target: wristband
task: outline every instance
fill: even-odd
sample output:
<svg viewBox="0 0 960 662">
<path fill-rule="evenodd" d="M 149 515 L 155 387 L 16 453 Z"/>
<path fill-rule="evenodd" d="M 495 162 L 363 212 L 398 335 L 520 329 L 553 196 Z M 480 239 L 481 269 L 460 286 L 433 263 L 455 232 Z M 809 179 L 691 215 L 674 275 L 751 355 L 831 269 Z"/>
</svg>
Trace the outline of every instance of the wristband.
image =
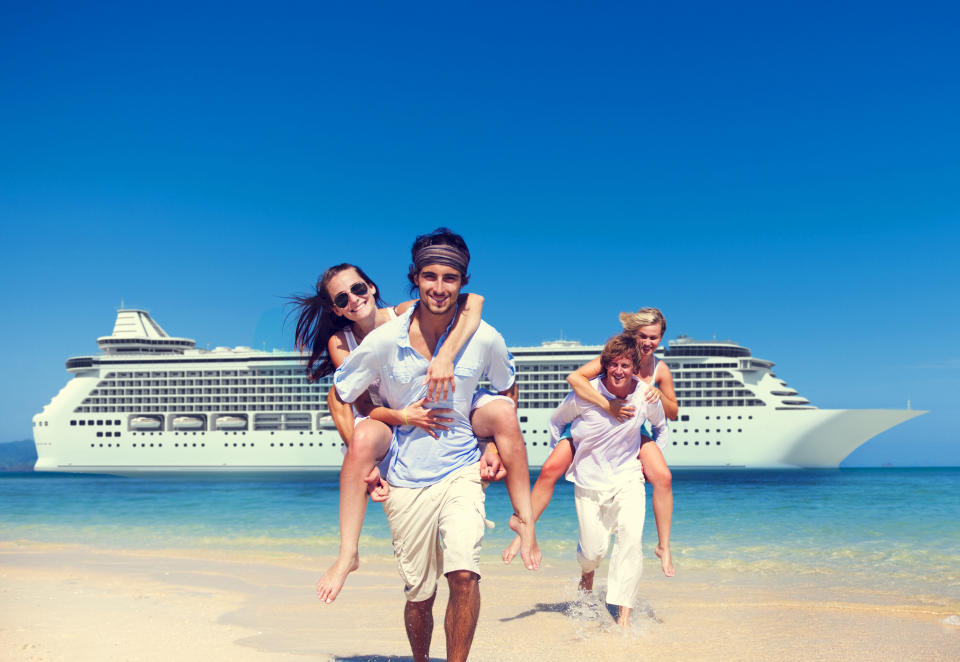
<svg viewBox="0 0 960 662">
<path fill-rule="evenodd" d="M 407 426 L 409 424 L 407 420 L 406 409 L 404 408 L 401 412 L 402 415 L 403 425 Z"/>
</svg>

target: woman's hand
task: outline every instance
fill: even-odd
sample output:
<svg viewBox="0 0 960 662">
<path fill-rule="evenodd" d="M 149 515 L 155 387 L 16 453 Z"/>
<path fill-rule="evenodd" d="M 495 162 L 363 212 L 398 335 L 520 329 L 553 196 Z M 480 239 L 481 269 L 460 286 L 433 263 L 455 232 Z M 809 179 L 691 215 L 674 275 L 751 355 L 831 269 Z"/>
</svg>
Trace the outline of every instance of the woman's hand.
<svg viewBox="0 0 960 662">
<path fill-rule="evenodd" d="M 454 377 L 454 370 L 452 361 L 443 355 L 439 354 L 433 358 L 428 367 L 424 381 L 428 388 L 427 395 L 427 399 L 434 402 L 438 402 L 447 398 L 448 394 L 452 394 L 455 390 Z"/>
<path fill-rule="evenodd" d="M 631 405 L 627 404 L 625 400 L 617 398 L 618 399 L 608 400 L 608 406 L 604 408 L 609 414 L 619 422 L 623 422 L 635 416 L 635 408 Z"/>
<path fill-rule="evenodd" d="M 448 408 L 441 408 L 427 409 L 423 405 L 427 398 L 422 398 L 401 411 L 404 425 L 413 425 L 422 428 L 434 439 L 438 438 L 437 430 L 445 431 L 450 428 L 444 424 L 452 421 L 452 418 L 440 415 L 453 411 Z"/>
<path fill-rule="evenodd" d="M 650 386 L 647 391 L 645 395 L 645 401 L 649 403 L 653 403 L 660 402 L 662 393 L 658 387 Z"/>
</svg>

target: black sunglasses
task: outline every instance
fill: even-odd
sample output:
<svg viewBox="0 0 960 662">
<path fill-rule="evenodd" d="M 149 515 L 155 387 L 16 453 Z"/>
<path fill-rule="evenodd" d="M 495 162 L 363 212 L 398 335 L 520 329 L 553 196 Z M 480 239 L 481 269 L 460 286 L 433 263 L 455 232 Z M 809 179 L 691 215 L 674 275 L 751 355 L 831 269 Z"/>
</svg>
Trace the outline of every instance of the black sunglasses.
<svg viewBox="0 0 960 662">
<path fill-rule="evenodd" d="M 367 284 L 361 281 L 354 284 L 350 287 L 350 292 L 357 296 L 364 296 L 368 293 L 368 288 Z M 334 297 L 333 300 L 334 305 L 340 308 L 346 308 L 349 302 L 349 295 L 345 292 L 341 292 Z"/>
</svg>

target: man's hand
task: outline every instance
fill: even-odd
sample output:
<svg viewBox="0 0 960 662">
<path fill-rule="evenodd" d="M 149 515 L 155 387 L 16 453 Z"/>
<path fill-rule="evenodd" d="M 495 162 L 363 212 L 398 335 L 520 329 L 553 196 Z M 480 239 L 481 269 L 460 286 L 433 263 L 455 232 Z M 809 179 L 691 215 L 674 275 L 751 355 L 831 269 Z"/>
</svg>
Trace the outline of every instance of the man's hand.
<svg viewBox="0 0 960 662">
<path fill-rule="evenodd" d="M 367 490 L 371 498 L 375 502 L 383 502 L 389 497 L 389 485 L 383 479 L 380 474 L 378 466 L 374 466 L 368 475 L 363 479 L 367 485 Z"/>
<path fill-rule="evenodd" d="M 505 477 L 507 472 L 501 461 L 494 442 L 488 442 L 485 450 L 481 458 L 481 465 L 480 469 L 481 475 L 481 479 L 485 481 L 498 481 Z"/>
</svg>

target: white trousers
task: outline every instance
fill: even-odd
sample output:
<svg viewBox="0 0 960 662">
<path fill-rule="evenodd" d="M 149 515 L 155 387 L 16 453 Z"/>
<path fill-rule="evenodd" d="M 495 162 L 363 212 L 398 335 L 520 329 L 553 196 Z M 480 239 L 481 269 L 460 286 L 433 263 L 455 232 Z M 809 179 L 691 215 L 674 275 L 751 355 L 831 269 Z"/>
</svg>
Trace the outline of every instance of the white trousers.
<svg viewBox="0 0 960 662">
<path fill-rule="evenodd" d="M 584 573 L 593 572 L 605 557 L 609 546 L 611 535 L 616 535 L 608 573 L 606 603 L 632 608 L 636 605 L 643 564 L 642 537 L 646 505 L 644 484 L 642 480 L 637 480 L 620 487 L 606 490 L 593 490 L 575 486 L 575 500 L 579 526 L 578 559 Z"/>
</svg>

